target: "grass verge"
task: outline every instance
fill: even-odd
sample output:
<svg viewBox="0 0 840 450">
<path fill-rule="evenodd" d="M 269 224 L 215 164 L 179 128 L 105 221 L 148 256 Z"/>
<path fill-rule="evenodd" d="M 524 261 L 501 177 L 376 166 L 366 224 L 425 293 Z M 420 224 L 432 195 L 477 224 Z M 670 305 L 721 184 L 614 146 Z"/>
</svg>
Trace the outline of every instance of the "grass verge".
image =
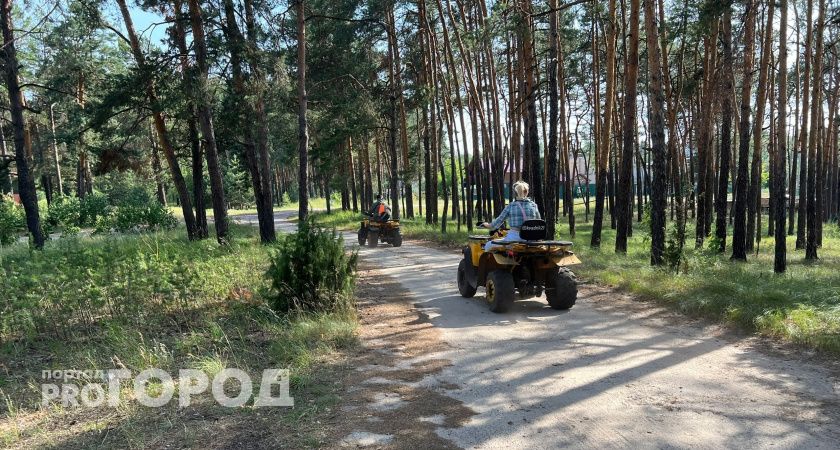
<svg viewBox="0 0 840 450">
<path fill-rule="evenodd" d="M 833 354 L 840 354 L 840 232 L 836 225 L 826 225 L 819 262 L 805 263 L 803 251 L 794 249 L 795 236 L 788 239 L 788 271 L 782 275 L 773 274 L 773 239 L 764 236 L 757 253 L 750 254 L 746 263 L 729 262 L 730 249 L 721 255 L 706 248 L 694 249 L 692 237 L 688 239 L 684 266 L 678 271 L 650 267 L 649 261 L 649 236 L 642 223 L 634 222 L 635 232 L 629 240 L 627 255 L 618 255 L 613 250 L 615 232 L 609 228 L 608 217 L 600 250 L 590 248 L 591 224 L 584 222 L 584 210 L 581 204 L 576 213 L 576 235 L 571 238 L 583 264 L 574 268 L 577 275 L 601 284 L 611 285 L 672 307 L 682 312 L 731 325 L 741 329 Z M 459 232 L 451 222 L 446 233 L 441 233 L 439 226 L 426 225 L 424 220 L 402 220 L 403 233 L 407 238 L 421 239 L 448 246 L 462 245 L 466 240 L 466 228 Z M 346 229 L 357 229 L 360 215 L 341 211 L 328 215 L 322 212 L 315 216 L 319 222 Z M 568 224 L 565 217 L 559 225 L 560 238 L 568 239 Z M 693 236 L 693 229 L 688 229 L 688 236 Z M 768 224 L 766 216 L 761 223 Z"/>
<path fill-rule="evenodd" d="M 340 365 L 344 350 L 356 345 L 356 318 L 353 312 L 278 316 L 263 301 L 269 281 L 263 276 L 268 265 L 268 248 L 260 245 L 255 228 L 234 226 L 234 241 L 230 248 L 221 248 L 211 240 L 189 243 L 184 239 L 182 230 L 144 235 L 65 239 L 49 242 L 44 251 L 31 253 L 24 245 L 1 250 L 0 289 L 3 293 L 0 338 L 0 448 L 143 448 L 164 446 L 171 442 L 197 448 L 289 446 L 299 448 L 320 446 L 326 433 L 318 421 L 338 400 L 339 386 L 330 374 Z M 220 407 L 208 393 L 194 396 L 191 407 L 178 408 L 178 392 L 171 403 L 161 408 L 148 408 L 131 399 L 131 383 L 124 383 L 122 399 L 117 407 L 87 408 L 83 407 L 41 406 L 41 370 L 129 368 L 134 375 L 152 366 L 172 373 L 176 386 L 178 369 L 199 369 L 211 377 L 227 366 L 247 371 L 257 388 L 264 368 L 289 368 L 294 408 L 255 408 L 252 401 L 239 408 Z"/>
</svg>

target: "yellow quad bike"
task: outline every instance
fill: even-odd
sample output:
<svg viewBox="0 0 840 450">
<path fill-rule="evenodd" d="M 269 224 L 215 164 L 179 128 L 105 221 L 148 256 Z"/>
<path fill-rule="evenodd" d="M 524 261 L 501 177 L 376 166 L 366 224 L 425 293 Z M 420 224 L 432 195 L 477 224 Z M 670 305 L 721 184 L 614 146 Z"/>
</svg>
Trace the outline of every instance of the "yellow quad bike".
<svg viewBox="0 0 840 450">
<path fill-rule="evenodd" d="M 402 243 L 402 238 L 399 220 L 393 220 L 391 219 L 384 221 L 377 220 L 371 213 L 363 213 L 368 217 L 362 221 L 358 234 L 358 240 L 360 247 L 366 244 L 370 247 L 376 247 L 380 241 L 390 244 L 394 247 L 400 247 Z"/>
<path fill-rule="evenodd" d="M 496 240 L 505 236 L 508 231 L 504 228 L 491 231 L 489 236 L 470 235 L 468 246 L 463 248 L 463 258 L 458 266 L 457 281 L 460 294 L 467 298 L 473 297 L 479 286 L 484 286 L 491 311 L 498 313 L 506 312 L 513 303 L 517 291 L 520 299 L 539 297 L 544 291 L 550 308 L 561 310 L 569 309 L 575 304 L 577 296 L 577 285 L 575 276 L 566 266 L 582 263 L 571 250 L 573 243 L 568 241 L 545 240 L 546 234 L 545 222 L 541 220 L 530 220 L 523 223 L 520 232 L 521 240 L 504 242 Z M 484 246 L 489 239 L 499 244 L 486 253 Z"/>
</svg>

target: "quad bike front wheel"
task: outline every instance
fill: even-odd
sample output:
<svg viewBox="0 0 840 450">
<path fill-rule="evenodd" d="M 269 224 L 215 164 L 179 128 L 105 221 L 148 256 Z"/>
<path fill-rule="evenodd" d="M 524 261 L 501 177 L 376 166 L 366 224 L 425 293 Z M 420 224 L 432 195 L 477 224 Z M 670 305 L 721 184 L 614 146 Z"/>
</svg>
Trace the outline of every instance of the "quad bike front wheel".
<svg viewBox="0 0 840 450">
<path fill-rule="evenodd" d="M 494 270 L 488 276 L 486 283 L 486 297 L 492 312 L 497 313 L 503 313 L 507 311 L 513 302 L 515 293 L 515 285 L 513 275 L 509 272 L 505 270 Z"/>
<path fill-rule="evenodd" d="M 402 236 L 400 232 L 396 232 L 393 238 L 392 239 L 391 243 L 393 247 L 400 247 L 402 243 Z"/>
<path fill-rule="evenodd" d="M 459 292 L 462 297 L 468 298 L 472 298 L 475 294 L 477 290 L 477 286 L 473 286 L 468 282 L 466 274 L 466 264 L 470 264 L 466 259 L 462 259 L 459 264 L 458 268 L 457 277 L 457 281 Z"/>
<path fill-rule="evenodd" d="M 379 231 L 369 230 L 367 234 L 367 243 L 368 247 L 377 247 L 379 239 Z"/>
<path fill-rule="evenodd" d="M 367 240 L 368 230 L 365 228 L 361 228 L 358 232 L 358 242 L 360 246 L 362 246 L 366 244 Z"/>
<path fill-rule="evenodd" d="M 564 267 L 559 269 L 557 273 L 547 276 L 545 293 L 549 304 L 552 309 L 565 310 L 569 309 L 575 304 L 577 295 L 577 284 L 575 276 L 570 270 Z"/>
</svg>

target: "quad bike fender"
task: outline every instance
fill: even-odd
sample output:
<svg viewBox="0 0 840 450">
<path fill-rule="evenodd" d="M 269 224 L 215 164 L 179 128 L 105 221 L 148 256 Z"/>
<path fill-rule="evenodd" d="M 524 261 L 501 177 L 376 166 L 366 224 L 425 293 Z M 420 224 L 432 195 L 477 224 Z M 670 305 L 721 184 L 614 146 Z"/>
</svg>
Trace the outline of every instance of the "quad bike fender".
<svg viewBox="0 0 840 450">
<path fill-rule="evenodd" d="M 497 264 L 503 266 L 512 266 L 516 264 L 516 262 L 514 258 L 498 253 L 491 253 L 496 263 Z"/>
<path fill-rule="evenodd" d="M 553 263 L 559 266 L 567 266 L 581 264 L 581 260 L 571 251 L 565 251 L 561 254 L 557 255 L 551 257 Z"/>
<path fill-rule="evenodd" d="M 516 265 L 516 260 L 503 254 L 490 252 L 484 252 L 481 256 L 477 272 L 479 284 L 483 286 L 486 282 L 488 274 L 495 270 L 512 270 Z"/>
<path fill-rule="evenodd" d="M 465 272 L 467 282 L 473 287 L 478 287 L 478 278 L 475 266 L 473 265 L 472 252 L 471 248 L 468 246 L 463 248 L 464 261 L 467 261 Z"/>
</svg>

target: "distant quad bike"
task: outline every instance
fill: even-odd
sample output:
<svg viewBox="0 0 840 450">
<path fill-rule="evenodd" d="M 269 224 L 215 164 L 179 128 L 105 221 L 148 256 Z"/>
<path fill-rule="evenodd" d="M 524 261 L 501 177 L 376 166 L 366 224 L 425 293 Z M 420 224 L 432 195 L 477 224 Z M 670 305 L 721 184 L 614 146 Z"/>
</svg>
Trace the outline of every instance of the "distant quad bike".
<svg viewBox="0 0 840 450">
<path fill-rule="evenodd" d="M 490 231 L 490 236 L 469 236 L 469 243 L 463 250 L 463 257 L 458 267 L 457 282 L 460 293 L 463 297 L 472 298 L 480 285 L 485 287 L 487 300 L 491 311 L 498 313 L 506 312 L 514 302 L 516 291 L 520 299 L 539 297 L 544 291 L 550 308 L 561 310 L 570 309 L 576 303 L 577 287 L 575 276 L 566 266 L 582 263 L 571 250 L 572 242 L 545 240 L 546 234 L 545 222 L 541 220 L 530 220 L 523 223 L 520 232 L 521 240 L 506 242 L 497 241 L 499 245 L 486 252 L 484 246 L 488 240 L 500 239 L 506 235 L 507 229 L 502 228 Z"/>
<path fill-rule="evenodd" d="M 367 219 L 362 220 L 358 235 L 358 240 L 360 247 L 366 244 L 370 247 L 376 247 L 380 241 L 390 244 L 394 247 L 400 247 L 402 243 L 402 238 L 399 220 L 395 220 L 391 219 L 384 221 L 377 220 L 372 214 L 366 213 Z"/>
</svg>

